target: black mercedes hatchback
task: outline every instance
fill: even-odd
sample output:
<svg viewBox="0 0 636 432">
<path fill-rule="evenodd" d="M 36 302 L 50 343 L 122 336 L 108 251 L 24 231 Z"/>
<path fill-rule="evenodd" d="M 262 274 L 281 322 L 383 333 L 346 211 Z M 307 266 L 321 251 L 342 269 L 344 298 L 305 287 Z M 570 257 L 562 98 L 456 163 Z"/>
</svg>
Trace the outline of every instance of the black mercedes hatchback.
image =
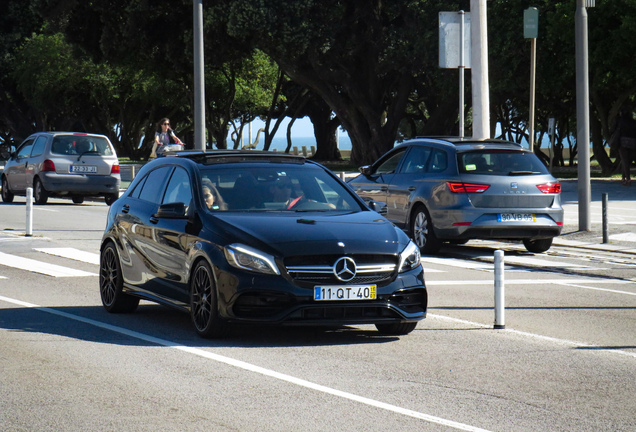
<svg viewBox="0 0 636 432">
<path fill-rule="evenodd" d="M 277 153 L 229 151 L 181 152 L 175 157 L 160 158 L 145 165 L 123 195 L 111 206 L 101 246 L 100 291 L 103 306 L 110 312 L 133 312 L 143 298 L 188 312 L 198 334 L 208 338 L 225 336 L 233 323 L 337 326 L 373 323 L 382 334 L 401 335 L 409 334 L 426 315 L 427 297 L 419 250 L 403 231 L 371 209 L 344 183 L 325 167 L 301 157 Z"/>
</svg>

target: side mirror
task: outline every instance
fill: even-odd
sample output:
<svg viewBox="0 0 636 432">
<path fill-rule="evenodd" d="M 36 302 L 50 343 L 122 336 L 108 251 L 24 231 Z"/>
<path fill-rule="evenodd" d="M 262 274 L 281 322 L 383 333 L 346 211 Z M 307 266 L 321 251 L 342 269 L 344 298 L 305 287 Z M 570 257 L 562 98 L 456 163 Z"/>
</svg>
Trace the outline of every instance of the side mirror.
<svg viewBox="0 0 636 432">
<path fill-rule="evenodd" d="M 171 219 L 187 219 L 188 217 L 187 213 L 188 207 L 183 203 L 178 202 L 176 203 L 169 203 L 161 205 L 158 210 L 154 217 L 160 218 Z"/>
<path fill-rule="evenodd" d="M 368 176 L 372 174 L 372 167 L 371 165 L 367 165 L 365 166 L 359 167 L 359 172 L 365 176 Z"/>
</svg>

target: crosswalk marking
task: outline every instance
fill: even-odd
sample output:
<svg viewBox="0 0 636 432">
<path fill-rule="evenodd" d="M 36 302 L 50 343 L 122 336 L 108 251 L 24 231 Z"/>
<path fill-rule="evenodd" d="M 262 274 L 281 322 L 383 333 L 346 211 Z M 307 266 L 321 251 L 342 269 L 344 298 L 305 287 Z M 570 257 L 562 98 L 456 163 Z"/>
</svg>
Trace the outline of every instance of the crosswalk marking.
<svg viewBox="0 0 636 432">
<path fill-rule="evenodd" d="M 4 253 L 0 251 L 0 265 L 21 269 L 55 277 L 72 277 L 97 276 L 97 274 L 71 268 L 43 262 L 32 259 Z"/>
<path fill-rule="evenodd" d="M 88 263 L 98 265 L 100 264 L 100 258 L 99 254 L 90 252 L 83 251 L 73 248 L 37 248 L 34 250 L 52 255 L 53 255 L 71 259 Z"/>
<path fill-rule="evenodd" d="M 487 270 L 493 270 L 493 265 L 489 263 L 478 262 L 476 261 L 471 261 L 467 259 L 444 258 L 428 257 L 422 257 L 422 262 L 425 263 L 447 266 L 457 267 L 466 269 Z"/>
</svg>

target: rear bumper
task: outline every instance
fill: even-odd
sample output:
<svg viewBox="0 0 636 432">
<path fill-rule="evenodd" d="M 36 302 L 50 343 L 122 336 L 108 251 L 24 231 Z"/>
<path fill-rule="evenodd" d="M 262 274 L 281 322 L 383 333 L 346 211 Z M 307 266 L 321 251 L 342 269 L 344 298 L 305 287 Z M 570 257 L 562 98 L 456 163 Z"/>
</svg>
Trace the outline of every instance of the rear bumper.
<svg viewBox="0 0 636 432">
<path fill-rule="evenodd" d="M 502 222 L 498 220 L 498 213 L 480 213 L 463 212 L 453 215 L 449 224 L 442 229 L 435 229 L 438 239 L 488 239 L 515 240 L 551 238 L 559 236 L 562 230 L 563 211 L 559 210 L 538 212 L 534 210 L 520 210 L 513 213 L 534 214 L 534 221 Z M 508 209 L 505 213 L 511 213 Z"/>
<path fill-rule="evenodd" d="M 107 175 L 65 174 L 51 173 L 40 173 L 39 177 L 45 189 L 49 192 L 55 194 L 71 194 L 96 195 L 118 193 L 120 188 L 121 178 L 120 174 Z"/>
</svg>

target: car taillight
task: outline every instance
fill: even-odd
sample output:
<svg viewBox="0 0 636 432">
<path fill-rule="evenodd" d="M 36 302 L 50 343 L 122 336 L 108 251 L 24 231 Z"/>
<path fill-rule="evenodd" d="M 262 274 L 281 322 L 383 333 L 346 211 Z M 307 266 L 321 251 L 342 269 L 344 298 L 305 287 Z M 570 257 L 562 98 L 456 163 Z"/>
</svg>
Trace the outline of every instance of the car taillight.
<svg viewBox="0 0 636 432">
<path fill-rule="evenodd" d="M 46 171 L 55 171 L 55 166 L 53 161 L 46 159 L 43 163 L 41 171 L 43 172 Z"/>
<path fill-rule="evenodd" d="M 111 168 L 111 174 L 119 174 L 120 172 L 120 166 L 117 164 L 113 164 Z"/>
<path fill-rule="evenodd" d="M 483 193 L 491 186 L 486 184 L 477 184 L 458 182 L 447 182 L 449 189 L 454 193 Z"/>
<path fill-rule="evenodd" d="M 561 184 L 559 183 L 549 183 L 545 184 L 537 185 L 537 187 L 542 193 L 549 194 L 557 194 L 561 192 Z"/>
</svg>

